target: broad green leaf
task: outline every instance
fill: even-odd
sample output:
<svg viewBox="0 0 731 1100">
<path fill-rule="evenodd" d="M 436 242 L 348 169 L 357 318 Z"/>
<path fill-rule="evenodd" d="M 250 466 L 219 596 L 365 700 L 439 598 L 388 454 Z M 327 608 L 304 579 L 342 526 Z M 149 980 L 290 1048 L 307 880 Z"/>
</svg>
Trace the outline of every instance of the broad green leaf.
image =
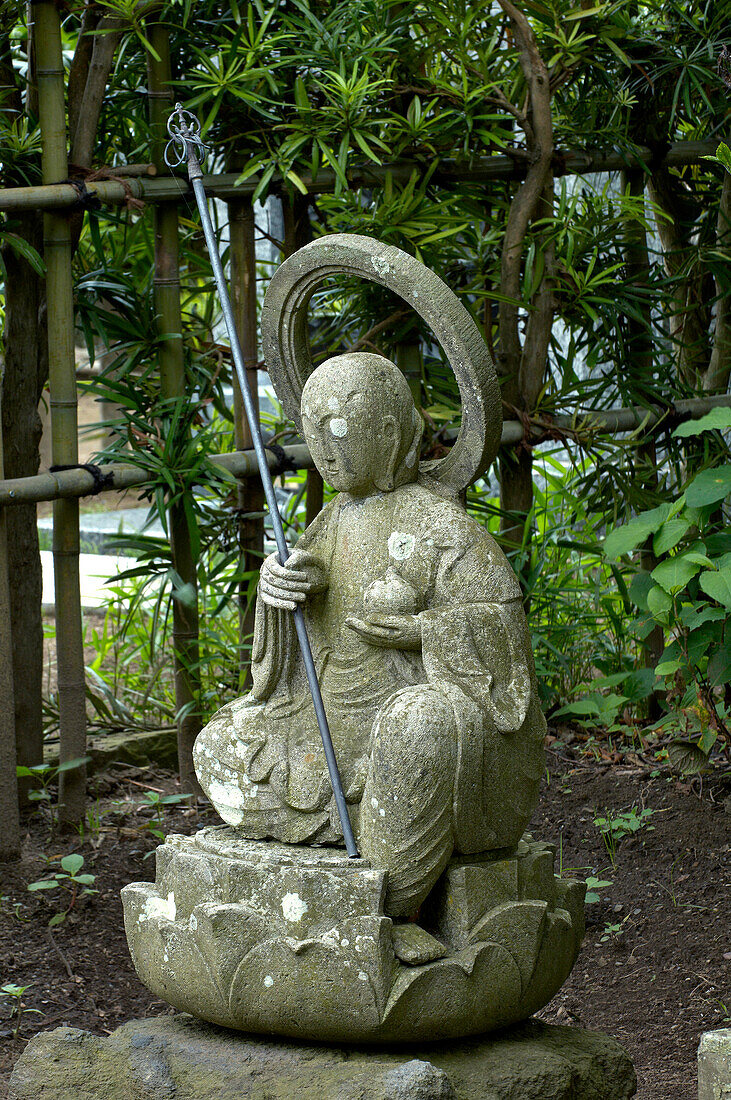
<svg viewBox="0 0 731 1100">
<path fill-rule="evenodd" d="M 696 436 L 706 431 L 731 429 L 731 407 L 715 407 L 701 418 L 689 421 L 680 425 L 673 431 L 672 436 L 681 438 Z"/>
<path fill-rule="evenodd" d="M 57 880 L 53 879 L 54 880 L 39 880 L 28 884 L 27 889 L 31 892 L 35 892 L 41 890 L 48 890 L 57 888 L 59 884 Z"/>
<path fill-rule="evenodd" d="M 656 555 L 660 556 L 676 546 L 691 526 L 690 521 L 682 515 L 667 520 L 653 538 L 653 550 Z"/>
<path fill-rule="evenodd" d="M 84 863 L 84 859 L 82 855 L 77 853 L 73 853 L 66 856 L 61 859 L 61 866 L 64 871 L 71 875 L 75 874 L 80 870 Z"/>
<path fill-rule="evenodd" d="M 731 492 L 731 465 L 728 464 L 717 468 L 705 470 L 698 474 L 686 489 L 686 501 L 692 507 L 704 507 L 721 500 Z"/>
<path fill-rule="evenodd" d="M 630 598 L 639 609 L 644 611 L 648 611 L 647 599 L 649 592 L 654 586 L 654 582 L 648 572 L 640 571 L 634 575 L 628 589 Z"/>
<path fill-rule="evenodd" d="M 664 504 L 656 508 L 640 514 L 609 533 L 604 541 L 604 551 L 607 556 L 615 559 L 635 549 L 643 543 L 660 528 L 667 518 L 670 510 L 671 504 Z"/>
<path fill-rule="evenodd" d="M 672 766 L 677 770 L 686 775 L 692 775 L 700 773 L 708 764 L 708 757 L 696 743 L 679 739 L 671 742 L 668 746 L 668 758 Z"/>
<path fill-rule="evenodd" d="M 697 563 L 690 561 L 683 555 L 677 555 L 662 562 L 652 571 L 651 575 L 654 581 L 665 589 L 668 593 L 673 594 L 682 590 L 699 571 L 700 567 Z"/>
<path fill-rule="evenodd" d="M 648 610 L 656 617 L 665 617 L 672 607 L 672 599 L 663 586 L 657 584 L 648 592 L 647 599 Z"/>
<path fill-rule="evenodd" d="M 731 566 L 727 566 L 715 572 L 705 571 L 700 578 L 700 586 L 707 595 L 731 610 Z"/>
<path fill-rule="evenodd" d="M 681 662 L 678 660 L 672 660 L 670 661 L 662 661 L 655 667 L 655 674 L 662 677 L 672 675 L 681 668 Z"/>
<path fill-rule="evenodd" d="M 693 606 L 683 607 L 680 613 L 680 621 L 691 632 L 699 628 L 707 622 L 718 621 L 726 617 L 723 609 L 709 606 L 705 606 L 699 609 Z"/>
<path fill-rule="evenodd" d="M 731 643 L 726 642 L 721 649 L 712 656 L 709 661 L 706 673 L 707 678 L 712 687 L 723 685 L 731 682 Z"/>
<path fill-rule="evenodd" d="M 67 914 L 66 912 L 56 913 L 48 922 L 48 927 L 55 927 L 59 925 L 65 921 Z"/>
</svg>

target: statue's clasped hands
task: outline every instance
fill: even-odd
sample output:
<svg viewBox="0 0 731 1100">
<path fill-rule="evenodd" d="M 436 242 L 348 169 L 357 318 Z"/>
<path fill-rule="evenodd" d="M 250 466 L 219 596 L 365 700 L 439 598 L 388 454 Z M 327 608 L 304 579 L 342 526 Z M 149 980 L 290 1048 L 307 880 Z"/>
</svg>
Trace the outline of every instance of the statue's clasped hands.
<svg viewBox="0 0 731 1100">
<path fill-rule="evenodd" d="M 277 553 L 270 554 L 262 563 L 259 582 L 259 594 L 263 601 L 273 607 L 293 611 L 311 595 L 324 591 L 328 587 L 324 570 L 315 556 L 305 551 L 295 549 L 290 555 L 285 564 L 281 564 Z"/>
<path fill-rule="evenodd" d="M 415 614 L 395 614 L 370 611 L 361 619 L 351 615 L 345 621 L 345 625 L 355 632 L 369 644 L 386 648 L 394 648 L 412 650 L 420 650 L 422 642 L 420 618 Z"/>
</svg>

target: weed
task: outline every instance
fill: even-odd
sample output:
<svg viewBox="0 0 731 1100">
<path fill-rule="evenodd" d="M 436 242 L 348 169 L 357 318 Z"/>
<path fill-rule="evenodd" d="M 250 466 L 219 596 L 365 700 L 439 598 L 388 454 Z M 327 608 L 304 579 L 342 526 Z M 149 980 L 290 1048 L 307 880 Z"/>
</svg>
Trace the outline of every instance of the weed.
<svg viewBox="0 0 731 1100">
<path fill-rule="evenodd" d="M 15 1020 L 15 1026 L 12 1033 L 13 1038 L 18 1038 L 24 1014 L 31 1013 L 43 1015 L 42 1010 L 31 1008 L 27 1008 L 22 999 L 24 994 L 32 985 L 21 986 L 11 983 L 6 983 L 0 989 L 0 995 L 6 998 L 10 998 L 11 1012 L 10 1020 Z"/>
<path fill-rule="evenodd" d="M 613 869 L 616 870 L 617 862 L 617 854 L 619 846 L 626 837 L 634 834 L 643 828 L 649 831 L 654 830 L 654 826 L 649 824 L 649 819 L 654 811 L 648 808 L 638 809 L 633 806 L 631 810 L 614 813 L 606 808 L 603 816 L 598 816 L 593 819 L 593 824 L 599 829 Z"/>
<path fill-rule="evenodd" d="M 136 805 L 136 809 L 152 809 L 154 817 L 144 827 L 154 836 L 158 839 L 164 839 L 164 807 L 177 804 L 190 800 L 190 796 L 185 794 L 178 794 L 164 795 L 154 790 L 148 790 Z"/>
<path fill-rule="evenodd" d="M 48 808 L 52 829 L 55 823 L 55 812 L 51 790 L 51 786 L 56 783 L 60 774 L 78 768 L 89 762 L 91 758 L 86 756 L 66 761 L 58 765 L 46 764 L 33 765 L 29 767 L 19 765 L 16 769 L 17 778 L 29 778 L 34 784 L 28 795 L 28 801 L 40 804 L 45 804 Z"/>
<path fill-rule="evenodd" d="M 77 853 L 72 853 L 60 859 L 60 870 L 55 872 L 48 878 L 29 883 L 27 888 L 30 892 L 45 891 L 60 889 L 66 892 L 69 896 L 68 908 L 58 911 L 48 922 L 50 928 L 62 923 L 76 904 L 77 899 L 96 893 L 96 889 L 92 888 L 95 881 L 95 875 L 88 873 L 81 873 L 84 863 L 84 857 Z"/>
<path fill-rule="evenodd" d="M 601 900 L 598 891 L 603 890 L 613 885 L 613 880 L 607 880 L 592 876 L 588 876 L 585 880 L 587 889 L 585 897 L 585 904 L 593 904 L 597 903 Z"/>
</svg>

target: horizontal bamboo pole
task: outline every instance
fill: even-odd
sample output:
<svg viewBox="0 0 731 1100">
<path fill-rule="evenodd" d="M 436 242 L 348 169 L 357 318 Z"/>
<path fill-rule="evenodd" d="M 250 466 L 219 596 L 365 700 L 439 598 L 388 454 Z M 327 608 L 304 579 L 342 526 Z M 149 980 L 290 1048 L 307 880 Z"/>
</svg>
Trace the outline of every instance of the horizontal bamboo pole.
<svg viewBox="0 0 731 1100">
<path fill-rule="evenodd" d="M 619 408 L 573 416 L 558 415 L 550 421 L 534 421 L 528 434 L 530 439 L 539 439 L 554 430 L 567 434 L 566 442 L 571 442 L 572 434 L 619 434 L 657 425 L 668 414 L 663 409 Z M 94 492 L 95 480 L 91 473 L 81 468 L 14 479 L 0 480 L 0 507 L 88 495 Z M 99 467 L 100 473 L 111 480 L 103 491 L 123 491 L 145 484 L 146 473 L 132 464 L 116 463 Z M 715 407 L 731 407 L 731 394 L 679 400 L 670 406 L 671 416 L 682 419 L 698 419 Z M 238 479 L 258 478 L 258 469 L 253 450 L 211 455 L 211 461 Z M 298 469 L 312 469 L 315 465 L 305 444 L 296 444 L 285 448 L 286 458 Z M 509 446 L 519 442 L 527 435 L 522 421 L 509 420 L 503 423 L 501 444 Z M 267 458 L 270 469 L 277 469 L 279 459 L 270 451 Z"/>
<path fill-rule="evenodd" d="M 670 415 L 675 419 L 698 419 L 717 407 L 731 407 L 731 394 L 677 400 L 665 409 L 657 407 L 653 408 L 637 407 L 611 409 L 603 411 L 594 411 L 572 415 L 558 415 L 548 420 L 537 419 L 531 422 L 530 438 L 537 440 L 553 431 L 569 436 L 591 433 L 611 435 L 651 428 L 659 424 Z M 504 421 L 503 426 L 501 445 L 510 445 L 520 442 L 526 435 L 523 423 L 519 421 Z"/>
<path fill-rule="evenodd" d="M 92 493 L 95 485 L 94 477 L 87 470 L 77 469 L 0 481 L 0 506 L 82 496 Z M 112 478 L 105 491 L 122 491 L 144 484 L 147 479 L 145 472 L 130 464 L 117 463 L 100 466 L 101 474 Z M 258 476 L 258 468 L 253 450 L 211 456 L 211 461 L 236 477 L 242 479 Z M 286 448 L 287 458 L 299 469 L 309 469 L 314 465 L 306 445 L 296 445 Z M 267 456 L 270 469 L 276 469 L 279 461 L 270 451 Z"/>
<path fill-rule="evenodd" d="M 675 142 L 659 162 L 649 148 L 639 147 L 635 153 L 560 151 L 554 156 L 553 171 L 555 176 L 611 172 L 633 167 L 680 166 L 698 163 L 704 157 L 715 153 L 718 141 Z M 152 203 L 193 197 L 188 181 L 182 179 L 141 177 L 124 180 L 86 181 L 88 191 L 104 204 L 121 205 L 130 197 Z M 521 157 L 494 156 L 477 160 L 470 166 L 445 161 L 431 178 L 433 183 L 447 187 L 465 183 L 485 183 L 491 180 L 523 178 L 527 164 Z M 78 204 L 79 196 L 73 184 L 57 184 L 0 190 L 0 211 L 17 211 L 31 209 L 64 209 Z M 406 182 L 414 170 L 423 175 L 428 167 L 417 161 L 404 160 L 389 164 L 360 166 L 346 173 L 352 186 L 377 186 L 383 183 L 388 172 L 398 181 Z M 237 184 L 237 172 L 203 176 L 205 189 L 209 195 L 228 200 L 251 196 L 258 185 L 259 176 L 255 176 Z M 303 172 L 302 179 L 310 194 L 328 193 L 335 188 L 336 178 L 331 169 L 321 169 L 315 180 Z M 275 176 L 273 182 L 275 189 L 282 186 L 282 179 Z"/>
</svg>

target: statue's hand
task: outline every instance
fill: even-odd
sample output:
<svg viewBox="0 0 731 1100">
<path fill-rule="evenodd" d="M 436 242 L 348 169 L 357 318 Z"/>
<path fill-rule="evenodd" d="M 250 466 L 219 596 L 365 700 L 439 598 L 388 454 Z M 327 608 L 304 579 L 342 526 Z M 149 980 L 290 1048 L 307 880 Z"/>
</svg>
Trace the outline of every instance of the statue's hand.
<svg viewBox="0 0 731 1100">
<path fill-rule="evenodd" d="M 270 606 L 287 610 L 293 610 L 311 595 L 322 591 L 328 586 L 323 568 L 317 559 L 310 553 L 295 549 L 283 566 L 280 562 L 278 554 L 274 553 L 268 556 L 261 565 L 258 591 L 261 599 Z"/>
<path fill-rule="evenodd" d="M 422 644 L 421 633 L 421 624 L 418 614 L 391 614 L 371 612 L 362 619 L 352 616 L 345 619 L 345 624 L 370 644 L 387 648 L 394 648 L 410 650 L 419 650 Z"/>
</svg>

